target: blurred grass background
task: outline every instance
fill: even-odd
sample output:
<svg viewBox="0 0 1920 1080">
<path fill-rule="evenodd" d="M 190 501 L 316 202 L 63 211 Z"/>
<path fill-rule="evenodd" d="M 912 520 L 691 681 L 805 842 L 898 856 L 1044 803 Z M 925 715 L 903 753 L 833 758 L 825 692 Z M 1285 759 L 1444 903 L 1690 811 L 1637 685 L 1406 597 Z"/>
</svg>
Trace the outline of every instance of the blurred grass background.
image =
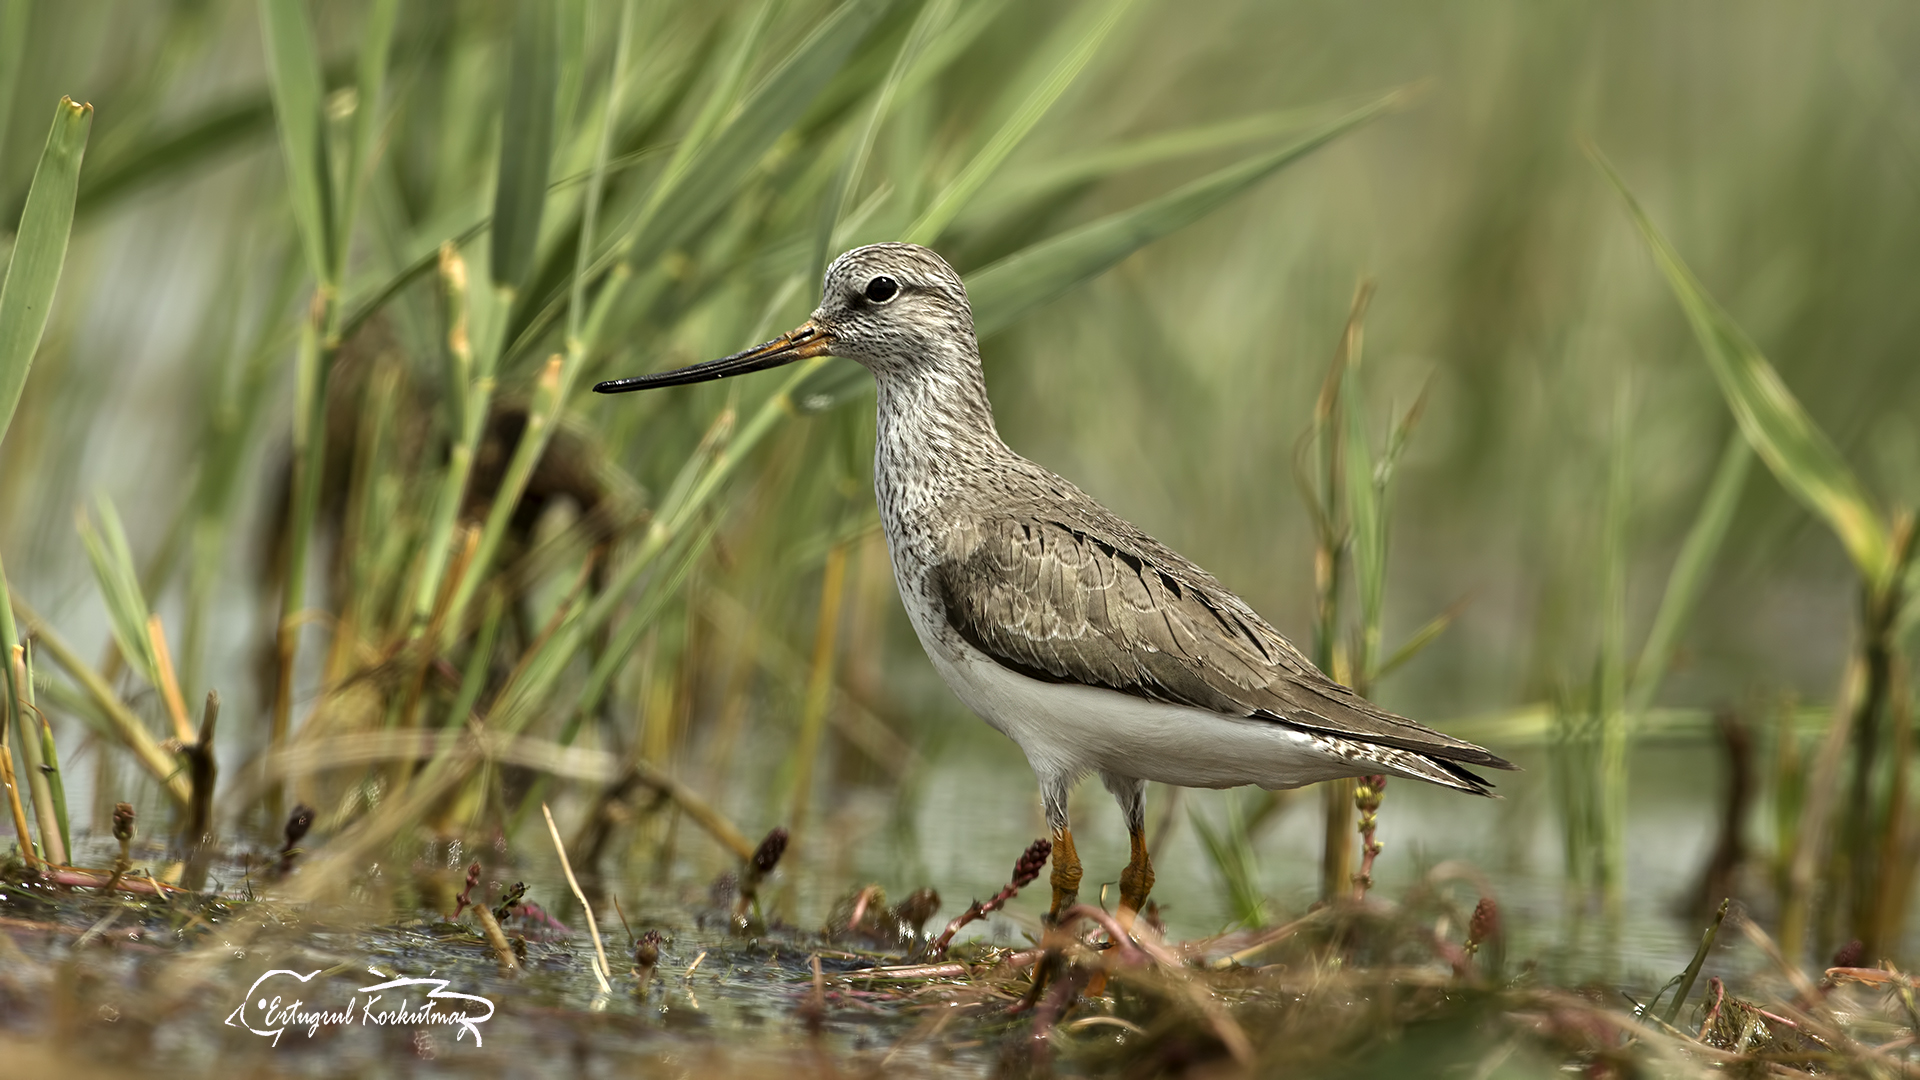
<svg viewBox="0 0 1920 1080">
<path fill-rule="evenodd" d="M 451 705 L 492 706 L 572 590 L 602 596 L 608 534 L 562 496 L 593 492 L 620 553 L 684 495 L 727 407 L 736 432 L 774 392 L 770 385 L 706 387 L 647 400 L 566 398 L 563 476 L 532 479 L 557 507 L 513 537 L 453 630 L 422 631 L 439 591 L 418 584 L 437 557 L 431 516 L 461 424 L 501 405 L 538 412 L 542 362 L 562 351 L 578 380 L 637 373 L 731 351 L 797 323 L 816 299 L 819 255 L 901 234 L 941 201 L 1051 70 L 1086 45 L 1085 65 L 933 240 L 963 273 L 1203 177 L 1399 86 L 1410 100 L 986 340 L 987 375 L 1005 438 L 1211 570 L 1304 646 L 1315 622 L 1314 529 L 1295 486 L 1294 460 L 1360 281 L 1375 283 L 1359 383 L 1371 443 L 1424 392 L 1423 417 L 1394 473 L 1382 635 L 1390 648 L 1457 603 L 1457 619 L 1374 692 L 1386 706 L 1508 749 L 1549 742 L 1543 712 L 1586 693 L 1609 636 L 1608 537 L 1615 537 L 1625 641 L 1643 638 L 1734 424 L 1685 317 L 1581 141 L 1602 146 L 1680 252 L 1886 506 L 1920 504 L 1920 371 L 1913 362 L 1920 183 L 1920 16 L 1904 5 L 1401 3 L 872 4 L 841 68 L 689 217 L 645 217 L 697 139 L 716 130 L 832 8 L 829 4 L 679 3 L 558 5 L 552 180 L 536 255 L 500 312 L 497 396 L 457 377 L 444 344 L 451 314 L 433 252 L 491 212 L 517 14 L 511 3 L 400 4 L 340 291 L 344 316 L 411 262 L 428 268 L 339 350 L 328 466 L 289 716 L 295 746 L 323 706 L 333 734 L 446 724 Z M 283 595 L 270 567 L 297 409 L 296 336 L 315 290 L 290 191 L 254 3 L 8 4 L 17 53 L 0 146 L 0 195 L 23 201 L 49 103 L 66 93 L 97 108 L 57 310 L 0 453 L 0 547 L 11 583 L 160 732 L 169 707 L 121 663 L 74 511 L 103 494 L 117 510 L 147 598 L 168 629 L 186 703 L 221 691 L 222 821 L 265 836 L 278 829 L 258 773 L 272 733 L 271 652 Z M 848 809 L 893 814 L 976 731 L 918 654 L 872 529 L 870 395 L 843 404 L 777 422 L 618 606 L 642 612 L 602 704 L 523 709 L 525 730 L 550 744 L 583 719 L 588 744 L 671 771 L 758 825 Z M 1765 469 L 1750 470 L 1656 705 L 1703 710 L 1734 705 L 1765 729 L 1787 703 L 1831 701 L 1856 638 L 1858 593 L 1844 549 Z M 630 284 L 576 355 L 559 333 L 621 25 L 629 27 L 597 241 L 642 221 Z M 312 5 L 329 145 L 354 146 L 370 3 Z M 101 706 L 45 674 L 68 771 L 94 773 L 99 807 L 146 783 L 98 742 Z M 302 774 L 294 791 L 340 830 L 407 783 L 392 767 Z M 510 776 L 451 790 L 407 824 L 453 829 L 514 819 L 529 782 Z M 579 702 L 599 644 L 584 632 L 550 676 Z M 513 445 L 474 436 L 475 477 L 498 476 Z M 464 251 L 471 279 L 502 278 L 482 233 Z M 620 841 L 657 854 L 674 834 L 652 818 Z M 882 99 L 863 169 L 841 184 Z M 1717 814 L 1714 786 L 1697 779 L 1698 820 Z M 581 784 L 576 821 L 609 802 Z M 997 769 L 1021 765 L 1007 746 L 982 751 Z M 1173 133 L 1192 144 L 1181 154 L 1142 141 Z"/>
</svg>

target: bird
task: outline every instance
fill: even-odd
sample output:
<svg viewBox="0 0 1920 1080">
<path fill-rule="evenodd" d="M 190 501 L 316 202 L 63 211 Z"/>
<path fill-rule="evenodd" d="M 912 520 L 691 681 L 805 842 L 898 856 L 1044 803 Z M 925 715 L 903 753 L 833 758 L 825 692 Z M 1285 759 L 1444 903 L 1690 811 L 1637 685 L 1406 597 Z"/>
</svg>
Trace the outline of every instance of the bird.
<svg viewBox="0 0 1920 1080">
<path fill-rule="evenodd" d="M 870 370 L 877 385 L 875 494 L 901 601 L 930 662 L 961 701 L 1023 751 L 1035 775 L 1052 842 L 1050 926 L 1075 905 L 1082 875 L 1067 807 L 1076 783 L 1096 773 L 1122 809 L 1130 840 L 1130 859 L 1120 878 L 1120 915 L 1130 927 L 1154 884 L 1144 825 L 1145 784 L 1282 789 L 1351 776 L 1403 776 L 1474 795 L 1491 795 L 1492 784 L 1473 770 L 1516 767 L 1489 751 L 1387 711 L 1335 682 L 1217 578 L 1002 441 L 988 396 L 969 300 L 961 276 L 934 251 L 911 243 L 877 243 L 842 253 L 825 271 L 820 306 L 795 330 L 733 355 L 665 372 L 600 382 L 596 393 L 622 393 L 739 376 L 818 356 L 850 358 Z"/>
</svg>

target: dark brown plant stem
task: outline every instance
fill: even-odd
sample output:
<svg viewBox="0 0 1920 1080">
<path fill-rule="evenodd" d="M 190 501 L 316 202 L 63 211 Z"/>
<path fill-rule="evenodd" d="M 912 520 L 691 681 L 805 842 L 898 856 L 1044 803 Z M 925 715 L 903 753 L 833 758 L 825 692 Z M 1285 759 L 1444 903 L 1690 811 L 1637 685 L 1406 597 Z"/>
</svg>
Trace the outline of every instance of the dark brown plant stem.
<svg viewBox="0 0 1920 1080">
<path fill-rule="evenodd" d="M 1360 870 L 1353 876 L 1354 900 L 1364 900 L 1373 883 L 1371 871 L 1376 857 L 1384 848 L 1376 839 L 1377 813 L 1382 802 L 1384 788 L 1387 778 L 1383 773 L 1360 777 L 1354 793 L 1354 803 L 1359 812 L 1358 829 L 1362 839 Z"/>
<path fill-rule="evenodd" d="M 745 929 L 749 915 L 757 901 L 759 888 L 777 867 L 788 845 L 789 835 L 786 829 L 777 827 L 770 831 L 753 853 L 742 876 L 734 913 L 734 924 L 737 929 Z"/>
<path fill-rule="evenodd" d="M 1052 1029 L 1087 984 L 1089 973 L 1079 968 L 1070 968 L 1064 975 L 1054 980 L 1036 1009 L 1032 1027 L 1031 1048 L 1036 1075 L 1050 1075 L 1049 1065 Z"/>
<path fill-rule="evenodd" d="M 1703 934 L 1700 944 L 1683 975 L 1674 997 L 1669 1003 L 1664 1018 L 1669 1025 L 1675 1023 L 1708 954 L 1712 948 L 1719 930 L 1729 911 L 1731 899 L 1723 899 L 1712 922 Z"/>
<path fill-rule="evenodd" d="M 317 516 L 325 456 L 327 382 L 340 343 L 338 335 L 340 308 L 337 289 L 326 282 L 317 283 L 299 334 L 299 400 L 307 403 L 307 414 L 296 417 L 292 431 L 292 468 L 283 545 L 275 564 L 281 601 L 276 637 L 274 684 L 268 744 L 269 754 L 283 749 L 291 729 L 292 695 L 301 616 L 306 608 L 306 568 Z M 265 793 L 268 821 L 276 817 L 284 805 L 284 785 L 275 782 Z"/>
<path fill-rule="evenodd" d="M 1908 902 L 1916 871 L 1920 871 L 1920 859 L 1916 859 L 1915 829 L 1911 810 L 1908 763 L 1913 752 L 1913 723 L 1908 663 L 1897 658 L 1894 665 L 1890 723 L 1894 740 L 1891 758 L 1893 766 L 1877 860 L 1884 871 L 1878 878 L 1875 892 L 1877 937 L 1883 944 L 1902 941 L 1910 913 Z"/>
<path fill-rule="evenodd" d="M 133 837 L 136 818 L 134 807 L 125 801 L 116 804 L 112 818 L 112 834 L 119 843 L 120 849 L 112 875 L 105 886 L 108 891 L 117 890 L 122 878 L 131 867 L 130 844 Z"/>
<path fill-rule="evenodd" d="M 1882 763 L 1886 756 L 1881 737 L 1892 730 L 1893 700 L 1900 684 L 1902 655 L 1895 639 L 1905 596 L 1902 586 L 1915 551 L 1915 528 L 1912 516 L 1903 516 L 1893 524 L 1893 564 L 1883 581 L 1868 581 L 1862 589 L 1860 660 L 1864 667 L 1865 684 L 1852 723 L 1855 757 L 1848 811 L 1834 842 L 1844 852 L 1853 936 L 1863 939 L 1870 954 L 1878 954 L 1886 939 L 1882 935 L 1892 915 L 1880 909 L 1882 873 L 1879 843 L 1885 833 L 1899 830 L 1898 818 L 1887 815 L 1891 806 L 1874 805 Z M 1904 775 L 1907 764 L 1902 754 L 1892 761 L 1895 776 Z M 1904 788 L 1896 782 L 1892 794 L 1904 801 Z M 1842 883 L 1832 883 L 1837 892 Z"/>
<path fill-rule="evenodd" d="M 207 694 L 196 742 L 181 749 L 187 761 L 190 785 L 190 795 L 181 839 L 189 849 L 198 848 L 208 837 L 211 827 L 211 805 L 217 781 L 217 766 L 214 754 L 214 734 L 222 702 L 216 690 Z"/>
<path fill-rule="evenodd" d="M 1747 858 L 1745 826 L 1755 791 L 1753 738 L 1749 728 L 1732 709 L 1722 708 L 1715 711 L 1714 720 L 1727 761 L 1727 780 L 1718 835 L 1711 855 L 1687 903 L 1687 914 L 1702 918 L 1711 911 L 1715 896 L 1726 897 L 1732 893 L 1740 868 Z"/>
<path fill-rule="evenodd" d="M 1779 921 L 1780 946 L 1786 955 L 1800 956 L 1807 942 L 1817 870 L 1830 848 L 1829 830 L 1845 750 L 1850 740 L 1857 704 L 1861 697 L 1865 665 L 1857 655 L 1850 658 L 1825 731 L 1809 771 L 1787 871 Z"/>
<path fill-rule="evenodd" d="M 315 811 L 304 804 L 297 804 L 290 813 L 284 831 L 285 843 L 280 853 L 278 872 L 282 877 L 289 873 L 295 860 L 302 850 L 299 845 L 310 829 L 315 819 Z"/>
<path fill-rule="evenodd" d="M 527 887 L 524 882 L 516 882 L 504 892 L 500 903 L 493 908 L 492 912 L 497 921 L 503 921 L 515 914 L 530 915 L 525 909 L 534 905 L 522 903 Z M 522 908 L 519 912 L 514 911 L 516 907 Z"/>
<path fill-rule="evenodd" d="M 1052 852 L 1052 844 L 1048 839 L 1042 838 L 1031 843 L 1016 863 L 1009 884 L 986 902 L 975 901 L 959 916 L 953 920 L 931 946 L 930 955 L 944 956 L 957 932 L 967 925 L 983 918 L 1002 907 L 1017 895 L 1020 890 L 1033 882 L 1045 866 Z"/>
</svg>

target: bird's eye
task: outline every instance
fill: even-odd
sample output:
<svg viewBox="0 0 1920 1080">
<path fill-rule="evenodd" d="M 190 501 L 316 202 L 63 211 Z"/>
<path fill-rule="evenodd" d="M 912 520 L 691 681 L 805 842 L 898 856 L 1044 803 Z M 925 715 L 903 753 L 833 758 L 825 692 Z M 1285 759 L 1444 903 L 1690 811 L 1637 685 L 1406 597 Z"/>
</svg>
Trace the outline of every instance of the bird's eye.
<svg viewBox="0 0 1920 1080">
<path fill-rule="evenodd" d="M 883 304 L 893 299 L 900 292 L 900 287 L 897 281 L 889 276 L 881 275 L 873 278 L 869 281 L 864 291 L 865 297 L 871 302 L 878 304 Z"/>
</svg>

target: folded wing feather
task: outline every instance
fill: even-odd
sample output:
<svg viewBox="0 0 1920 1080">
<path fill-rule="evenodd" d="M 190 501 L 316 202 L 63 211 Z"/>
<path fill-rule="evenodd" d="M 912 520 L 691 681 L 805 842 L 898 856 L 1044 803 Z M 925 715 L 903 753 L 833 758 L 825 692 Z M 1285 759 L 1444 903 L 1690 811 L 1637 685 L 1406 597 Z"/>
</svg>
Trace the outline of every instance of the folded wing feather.
<svg viewBox="0 0 1920 1080">
<path fill-rule="evenodd" d="M 1327 677 L 1245 604 L 1202 569 L 1091 501 L 1035 500 L 1001 505 L 949 533 L 945 558 L 933 576 L 950 624 L 963 638 L 1008 668 L 1045 681 L 1078 683 L 1230 715 L 1267 719 L 1311 731 L 1415 752 L 1453 763 L 1512 769 L 1512 764 L 1486 750 L 1381 709 Z"/>
</svg>

